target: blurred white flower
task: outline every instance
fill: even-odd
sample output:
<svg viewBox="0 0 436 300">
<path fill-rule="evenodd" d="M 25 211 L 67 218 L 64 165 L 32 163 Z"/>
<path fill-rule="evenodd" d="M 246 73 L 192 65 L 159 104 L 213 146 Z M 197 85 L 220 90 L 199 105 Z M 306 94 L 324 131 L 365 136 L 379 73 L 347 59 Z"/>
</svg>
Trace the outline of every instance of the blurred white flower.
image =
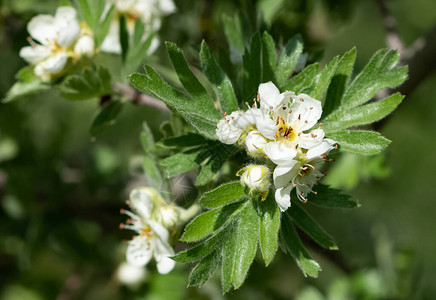
<svg viewBox="0 0 436 300">
<path fill-rule="evenodd" d="M 170 237 L 167 225 L 173 226 L 173 215 L 168 213 L 170 206 L 166 204 L 157 191 L 150 188 L 140 188 L 132 190 L 128 204 L 132 211 L 122 210 L 122 212 L 130 217 L 125 224 L 120 224 L 120 228 L 134 230 L 137 234 L 129 243 L 126 256 L 128 263 L 138 267 L 144 267 L 153 258 L 155 259 L 159 273 L 165 274 L 171 271 L 175 265 L 175 261 L 168 257 L 174 255 L 174 251 L 170 244 Z"/>
<path fill-rule="evenodd" d="M 136 286 L 143 282 L 146 277 L 147 273 L 145 268 L 132 265 L 128 263 L 122 263 L 118 268 L 116 272 L 116 278 L 123 284 L 130 286 Z"/>
<path fill-rule="evenodd" d="M 264 153 L 263 149 L 268 142 L 269 142 L 260 132 L 256 130 L 253 130 L 249 132 L 245 138 L 245 145 L 248 153 L 253 156 L 262 156 L 265 154 Z"/>
<path fill-rule="evenodd" d="M 110 26 L 109 32 L 101 46 L 102 51 L 111 53 L 120 54 L 121 52 L 121 46 L 119 38 L 119 27 L 120 15 L 125 15 L 127 22 L 127 28 L 130 34 L 132 34 L 136 20 L 141 20 L 144 24 L 145 28 L 144 37 L 145 38 L 154 32 L 160 29 L 161 25 L 161 19 L 166 16 L 175 12 L 176 8 L 172 0 L 109 0 L 107 8 L 111 4 L 115 5 L 115 10 L 116 12 Z M 148 51 L 148 53 L 154 52 L 158 45 L 158 39 L 154 38 L 151 46 Z"/>
<path fill-rule="evenodd" d="M 270 185 L 270 174 L 269 170 L 266 166 L 260 165 L 251 165 L 241 170 L 243 172 L 241 176 L 241 184 L 250 188 L 250 193 L 263 194 L 264 199 L 268 193 Z"/>
<path fill-rule="evenodd" d="M 20 56 L 35 67 L 35 74 L 40 77 L 43 81 L 49 81 L 53 76 L 61 73 L 66 67 L 69 57 L 76 57 L 82 54 L 91 55 L 94 47 L 93 42 L 91 43 L 89 35 L 82 35 L 82 29 L 77 18 L 76 10 L 72 7 L 59 7 L 56 12 L 55 16 L 45 15 L 39 15 L 32 18 L 27 27 L 30 36 L 28 40 L 31 45 L 21 49 Z M 79 39 L 79 45 L 75 42 Z M 80 51 L 75 54 L 75 50 Z"/>
</svg>

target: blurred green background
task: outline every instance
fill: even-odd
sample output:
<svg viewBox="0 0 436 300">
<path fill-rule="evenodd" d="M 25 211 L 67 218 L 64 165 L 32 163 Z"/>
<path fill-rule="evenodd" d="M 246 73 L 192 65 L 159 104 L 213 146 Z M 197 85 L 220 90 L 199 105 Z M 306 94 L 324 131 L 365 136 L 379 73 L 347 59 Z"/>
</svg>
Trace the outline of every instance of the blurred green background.
<svg viewBox="0 0 436 300">
<path fill-rule="evenodd" d="M 158 139 L 160 122 L 169 118 L 169 114 L 150 107 L 126 105 L 115 124 L 94 140 L 89 134 L 89 129 L 98 107 L 97 100 L 71 102 L 49 92 L 29 96 L 8 104 L 0 104 L 0 299 L 300 299 L 436 299 L 436 246 L 434 214 L 436 207 L 436 172 L 435 136 L 436 132 L 436 73 L 421 83 L 388 120 L 381 125 L 382 134 L 393 141 L 385 154 L 374 157 L 343 156 L 330 171 L 327 183 L 347 189 L 360 200 L 362 207 L 352 211 L 312 210 L 321 224 L 335 237 L 340 249 L 340 253 L 313 253 L 324 269 L 317 280 L 304 278 L 291 259 L 280 253 L 269 267 L 265 268 L 260 260 L 252 266 L 247 281 L 241 289 L 222 296 L 219 284 L 219 274 L 203 288 L 186 288 L 189 266 L 178 265 L 170 275 L 160 275 L 150 269 L 144 284 L 135 287 L 122 285 L 117 278 L 117 269 L 124 260 L 125 243 L 121 241 L 130 235 L 119 230 L 117 225 L 124 220 L 119 214 L 130 189 L 142 182 L 140 134 L 142 123 L 145 119 Z M 225 43 L 221 22 L 223 14 L 244 10 L 253 24 L 263 15 L 266 21 L 260 27 L 268 28 L 277 40 L 285 41 L 295 33 L 302 33 L 311 59 L 320 58 L 323 63 L 357 45 L 356 71 L 360 70 L 376 50 L 385 46 L 385 33 L 376 1 L 313 0 L 213 1 L 175 0 L 179 12 L 164 19 L 160 39 L 174 41 L 184 48 L 189 59 L 196 65 L 195 51 L 204 37 L 215 50 Z M 14 82 L 14 75 L 25 63 L 18 55 L 19 49 L 27 44 L 26 23 L 37 13 L 54 13 L 58 0 L 2 0 L 0 6 L 0 95 L 1 99 Z M 407 47 L 436 25 L 436 2 L 427 0 L 393 0 L 386 3 L 398 22 L 399 33 Z M 170 65 L 165 51 L 158 51 L 149 63 L 165 71 Z"/>
</svg>

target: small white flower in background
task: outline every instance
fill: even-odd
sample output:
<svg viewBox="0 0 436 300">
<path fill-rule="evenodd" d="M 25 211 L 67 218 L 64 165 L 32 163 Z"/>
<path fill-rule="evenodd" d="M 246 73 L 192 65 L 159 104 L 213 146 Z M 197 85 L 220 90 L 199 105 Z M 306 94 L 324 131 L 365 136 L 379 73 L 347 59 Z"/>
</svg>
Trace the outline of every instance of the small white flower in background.
<svg viewBox="0 0 436 300">
<path fill-rule="evenodd" d="M 166 274 L 174 268 L 175 262 L 169 257 L 174 255 L 174 251 L 170 244 L 170 233 L 174 233 L 176 227 L 187 221 L 199 212 L 199 205 L 194 205 L 187 209 L 182 208 L 172 204 L 167 204 L 158 192 L 151 188 L 144 187 L 133 189 L 127 202 L 132 211 L 122 209 L 121 213 L 125 214 L 130 217 L 125 224 L 121 224 L 119 228 L 134 230 L 137 234 L 129 243 L 126 256 L 128 263 L 138 267 L 144 267 L 152 258 L 156 261 L 158 272 L 162 274 Z"/>
<path fill-rule="evenodd" d="M 261 165 L 249 165 L 241 170 L 239 173 L 242 172 L 241 179 L 241 185 L 246 186 L 250 188 L 250 193 L 255 194 L 261 194 L 263 199 L 265 199 L 268 193 L 270 185 L 270 173 L 269 169 L 265 166 Z"/>
<path fill-rule="evenodd" d="M 165 274 L 171 271 L 175 267 L 175 262 L 168 257 L 174 255 L 174 251 L 170 244 L 170 235 L 168 230 L 173 228 L 168 228 L 163 224 L 172 223 L 172 215 L 168 220 L 167 211 L 162 216 L 162 210 L 168 209 L 169 207 L 155 190 L 150 188 L 139 188 L 133 190 L 130 194 L 128 204 L 132 211 L 122 210 L 121 212 L 131 217 L 125 223 L 120 225 L 120 228 L 134 230 L 137 234 L 129 243 L 126 256 L 128 263 L 138 267 L 144 267 L 154 256 L 159 274 Z"/>
<path fill-rule="evenodd" d="M 116 272 L 116 279 L 123 284 L 134 287 L 139 285 L 139 284 L 145 280 L 147 273 L 146 269 L 142 267 L 138 267 L 127 263 L 122 263 L 118 268 Z"/>
<path fill-rule="evenodd" d="M 108 0 L 107 10 L 110 4 L 114 4 L 116 12 L 110 26 L 109 32 L 101 46 L 101 50 L 105 52 L 119 54 L 121 53 L 121 46 L 119 38 L 119 26 L 120 15 L 125 15 L 127 22 L 127 28 L 130 34 L 132 34 L 136 20 L 139 19 L 144 23 L 145 28 L 144 39 L 148 36 L 159 29 L 161 25 L 161 18 L 175 12 L 176 8 L 172 0 Z M 147 53 L 152 53 L 157 47 L 159 43 L 157 38 L 154 38 L 150 47 Z"/>
<path fill-rule="evenodd" d="M 81 29 L 87 25 L 80 25 L 77 16 L 76 10 L 72 7 L 59 7 L 56 12 L 55 16 L 45 15 L 39 15 L 32 18 L 27 27 L 30 37 L 28 39 L 31 45 L 21 49 L 20 56 L 35 67 L 34 73 L 44 81 L 48 81 L 54 76 L 62 72 L 66 67 L 69 57 L 73 57 L 77 58 L 81 55 L 91 55 L 94 50 L 94 42 L 92 38 L 92 34 Z"/>
<path fill-rule="evenodd" d="M 227 117 L 218 124 L 217 135 L 219 140 L 228 144 L 238 142 L 244 144 L 249 154 L 253 156 L 264 156 L 277 165 L 273 174 L 274 184 L 277 189 L 275 195 L 276 201 L 282 211 L 291 206 L 290 193 L 295 186 L 299 199 L 305 202 L 314 185 L 323 174 L 318 170 L 328 158 L 327 154 L 334 146 L 335 142 L 324 138 L 325 134 L 321 127 L 311 130 L 318 121 L 322 114 L 321 102 L 305 94 L 297 95 L 290 91 L 280 92 L 272 82 L 259 85 L 258 96 L 253 105 L 244 114 L 239 111 L 234 112 L 229 116 L 238 116 L 231 120 Z M 238 137 L 234 132 L 239 133 Z"/>
</svg>

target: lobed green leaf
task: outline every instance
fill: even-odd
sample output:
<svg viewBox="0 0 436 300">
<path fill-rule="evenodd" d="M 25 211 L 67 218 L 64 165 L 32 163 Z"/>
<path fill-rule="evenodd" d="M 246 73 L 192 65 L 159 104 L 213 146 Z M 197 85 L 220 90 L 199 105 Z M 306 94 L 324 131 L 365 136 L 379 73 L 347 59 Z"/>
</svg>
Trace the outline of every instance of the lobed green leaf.
<svg viewBox="0 0 436 300">
<path fill-rule="evenodd" d="M 196 286 L 200 287 L 204 285 L 212 276 L 215 270 L 218 268 L 221 257 L 221 254 L 219 250 L 216 250 L 205 257 L 193 268 L 189 276 L 188 281 L 188 286 Z"/>
<path fill-rule="evenodd" d="M 298 266 L 303 273 L 305 277 L 309 276 L 314 278 L 318 277 L 318 274 L 321 269 L 320 265 L 316 261 L 312 259 L 302 243 L 293 225 L 286 215 L 282 219 L 281 226 L 280 235 L 280 245 L 283 251 L 284 252 L 291 255 L 295 260 Z"/>
<path fill-rule="evenodd" d="M 299 228 L 305 232 L 308 236 L 321 246 L 326 249 L 333 250 L 338 250 L 338 247 L 336 243 L 330 235 L 308 214 L 300 207 L 298 205 L 294 205 L 289 209 L 287 211 L 288 214 Z"/>
<path fill-rule="evenodd" d="M 282 52 L 278 62 L 276 73 L 276 80 L 279 87 L 284 90 L 288 89 L 289 85 L 289 79 L 294 69 L 297 64 L 303 49 L 303 43 L 302 39 L 300 35 L 296 35 L 289 40 L 285 48 Z M 293 86 L 296 83 L 292 83 Z M 293 88 L 292 91 L 296 91 Z"/>
<path fill-rule="evenodd" d="M 298 74 L 287 81 L 287 82 L 282 89 L 292 91 L 296 93 L 297 94 L 301 92 L 305 89 L 309 89 L 312 87 L 315 80 L 319 67 L 319 63 L 315 63 L 310 65 L 305 68 Z"/>
<path fill-rule="evenodd" d="M 245 189 L 238 180 L 233 182 L 227 183 L 220 186 L 211 191 L 204 193 L 202 197 L 199 202 L 203 207 L 210 208 L 215 208 L 232 202 L 240 199 L 247 196 Z"/>
<path fill-rule="evenodd" d="M 338 189 L 332 188 L 328 186 L 323 184 L 319 184 L 312 189 L 318 194 L 311 194 L 308 204 L 313 204 L 317 206 L 328 208 L 348 208 L 346 209 L 356 208 L 361 206 L 358 201 L 351 196 L 347 194 L 342 193 L 342 191 Z"/>
<path fill-rule="evenodd" d="M 351 131 L 341 131 L 328 133 L 328 137 L 336 141 L 340 146 L 342 151 L 350 152 L 361 155 L 372 155 L 377 154 L 384 150 L 390 144 L 390 140 L 389 140 L 382 136 L 378 132 L 358 130 Z"/>
</svg>

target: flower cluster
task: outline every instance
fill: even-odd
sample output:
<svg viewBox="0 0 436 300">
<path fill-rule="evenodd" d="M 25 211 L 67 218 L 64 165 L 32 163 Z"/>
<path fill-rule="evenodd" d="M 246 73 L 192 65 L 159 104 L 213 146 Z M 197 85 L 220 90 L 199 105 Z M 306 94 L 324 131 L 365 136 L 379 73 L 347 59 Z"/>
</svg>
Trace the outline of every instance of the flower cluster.
<svg viewBox="0 0 436 300">
<path fill-rule="evenodd" d="M 326 138 L 320 123 L 317 129 L 312 129 L 316 124 L 321 116 L 322 112 L 321 102 L 305 94 L 296 95 L 295 93 L 288 91 L 281 93 L 272 82 L 259 85 L 258 96 L 253 105 L 244 112 L 239 110 L 225 116 L 218 124 L 216 133 L 220 141 L 227 144 L 238 143 L 245 146 L 248 153 L 254 157 L 265 157 L 275 164 L 273 175 L 275 189 L 275 199 L 281 210 L 284 211 L 291 206 L 290 194 L 295 187 L 298 198 L 305 203 L 309 194 L 323 174 L 319 171 L 321 166 L 327 161 L 329 151 L 336 147 L 334 141 Z"/>
<path fill-rule="evenodd" d="M 30 36 L 28 39 L 31 45 L 21 49 L 20 56 L 34 66 L 34 72 L 42 81 L 49 81 L 54 77 L 61 74 L 65 69 L 69 60 L 76 61 L 82 56 L 91 56 L 94 52 L 94 41 L 92 33 L 85 23 L 79 23 L 76 11 L 73 7 L 59 7 L 56 12 L 55 16 L 45 15 L 39 15 L 32 18 L 27 27 Z"/>
<path fill-rule="evenodd" d="M 102 51 L 111 53 L 120 54 L 121 52 L 121 46 L 119 37 L 120 17 L 122 15 L 126 16 L 127 26 L 129 33 L 133 33 L 135 21 L 139 19 L 143 22 L 145 27 L 144 38 L 148 36 L 159 29 L 161 25 L 161 18 L 174 12 L 175 12 L 176 8 L 172 0 L 109 0 L 107 8 L 108 10 L 110 4 L 115 5 L 116 12 L 110 26 L 109 32 L 101 46 Z M 157 47 L 159 43 L 158 39 L 156 37 L 152 42 L 149 52 L 153 52 Z"/>
<path fill-rule="evenodd" d="M 127 262 L 132 265 L 139 267 L 143 267 L 154 257 L 157 264 L 158 273 L 164 274 L 168 273 L 174 268 L 175 262 L 168 257 L 174 255 L 174 251 L 170 244 L 170 233 L 179 223 L 183 218 L 185 210 L 174 205 L 167 205 L 157 191 L 151 188 L 137 188 L 132 191 L 127 202 L 132 211 L 122 209 L 121 213 L 125 214 L 130 217 L 125 224 L 119 225 L 123 229 L 129 229 L 135 231 L 137 234 L 129 243 L 127 250 Z"/>
</svg>

